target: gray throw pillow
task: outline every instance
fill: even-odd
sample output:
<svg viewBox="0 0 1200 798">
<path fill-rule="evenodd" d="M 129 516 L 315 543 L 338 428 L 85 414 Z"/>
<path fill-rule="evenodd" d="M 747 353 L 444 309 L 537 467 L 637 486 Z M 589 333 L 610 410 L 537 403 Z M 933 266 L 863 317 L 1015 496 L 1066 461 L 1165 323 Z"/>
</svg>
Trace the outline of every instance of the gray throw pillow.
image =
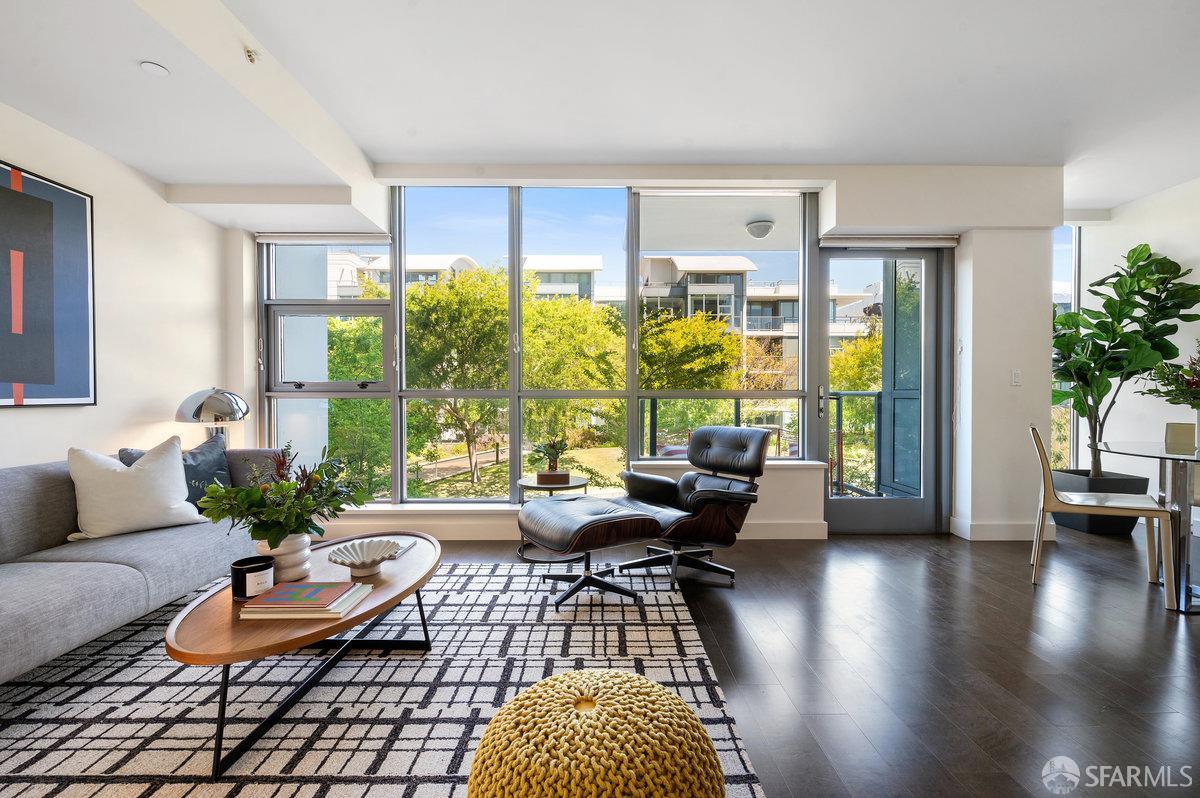
<svg viewBox="0 0 1200 798">
<path fill-rule="evenodd" d="M 226 444 L 223 434 L 217 434 L 189 451 L 183 453 L 182 457 L 188 493 L 187 500 L 194 505 L 205 496 L 205 487 L 218 481 L 223 485 L 231 485 L 230 473 L 226 457 Z M 145 450 L 125 448 L 121 448 L 118 454 L 119 461 L 126 466 L 131 466 L 145 454 Z"/>
<path fill-rule="evenodd" d="M 273 481 L 276 457 L 282 452 L 278 449 L 237 449 L 227 451 L 226 454 L 233 486 L 248 487 L 256 486 L 263 482 L 269 482 Z"/>
</svg>

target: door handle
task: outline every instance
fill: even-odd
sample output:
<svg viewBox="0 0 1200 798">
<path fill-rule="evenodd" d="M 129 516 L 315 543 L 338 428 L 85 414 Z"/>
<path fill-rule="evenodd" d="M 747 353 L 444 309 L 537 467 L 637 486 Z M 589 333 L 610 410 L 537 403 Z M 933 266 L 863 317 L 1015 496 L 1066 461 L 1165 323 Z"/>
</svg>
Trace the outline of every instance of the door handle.
<svg viewBox="0 0 1200 798">
<path fill-rule="evenodd" d="M 826 412 L 826 406 L 827 400 L 824 385 L 819 385 L 817 389 L 817 412 L 818 418 L 825 418 Z"/>
</svg>

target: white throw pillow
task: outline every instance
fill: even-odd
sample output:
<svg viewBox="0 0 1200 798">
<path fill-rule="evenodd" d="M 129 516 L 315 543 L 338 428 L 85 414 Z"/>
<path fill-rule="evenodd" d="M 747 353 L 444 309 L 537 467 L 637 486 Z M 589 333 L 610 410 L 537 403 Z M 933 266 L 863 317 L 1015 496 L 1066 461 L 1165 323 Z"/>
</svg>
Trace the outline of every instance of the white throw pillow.
<svg viewBox="0 0 1200 798">
<path fill-rule="evenodd" d="M 68 467 L 75 486 L 79 532 L 67 536 L 72 541 L 105 537 L 141 530 L 196 523 L 203 520 L 196 507 L 187 501 L 188 493 L 183 463 L 180 437 L 176 436 L 151 449 L 131 466 L 125 466 L 117 459 L 83 449 L 71 448 L 68 454 Z"/>
</svg>

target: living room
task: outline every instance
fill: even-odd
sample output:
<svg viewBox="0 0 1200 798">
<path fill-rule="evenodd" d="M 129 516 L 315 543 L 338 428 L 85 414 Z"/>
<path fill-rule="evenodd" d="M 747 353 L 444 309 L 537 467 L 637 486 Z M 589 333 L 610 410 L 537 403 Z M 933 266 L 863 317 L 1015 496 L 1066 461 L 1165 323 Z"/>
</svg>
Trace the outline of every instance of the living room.
<svg viewBox="0 0 1200 798">
<path fill-rule="evenodd" d="M 0 506 L 0 795 L 657 796 L 1192 794 L 1200 733 L 1192 511 L 1200 402 L 1200 157 L 1197 153 L 1200 8 L 1188 4 L 799 2 L 606 4 L 264 0 L 5 0 L 0 64 Z"/>
</svg>

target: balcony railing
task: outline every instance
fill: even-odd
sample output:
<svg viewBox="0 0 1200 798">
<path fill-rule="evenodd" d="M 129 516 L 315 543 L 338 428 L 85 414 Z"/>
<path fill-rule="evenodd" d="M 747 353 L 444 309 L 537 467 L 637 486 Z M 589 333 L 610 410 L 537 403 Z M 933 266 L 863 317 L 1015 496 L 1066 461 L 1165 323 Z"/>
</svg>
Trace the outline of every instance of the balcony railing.
<svg viewBox="0 0 1200 798">
<path fill-rule="evenodd" d="M 831 496 L 879 496 L 881 457 L 879 431 L 881 427 L 882 404 L 880 391 L 830 391 L 829 398 L 833 405 L 833 424 L 830 430 L 829 475 Z M 871 401 L 873 422 L 869 429 L 845 431 L 845 405 L 846 401 Z M 847 449 L 862 449 L 869 443 L 872 463 L 864 463 L 865 458 L 856 458 L 847 464 Z"/>
<path fill-rule="evenodd" d="M 794 316 L 746 316 L 746 331 L 784 331 L 790 328 L 793 332 L 798 324 L 798 317 Z"/>
<path fill-rule="evenodd" d="M 771 281 L 757 280 L 751 279 L 746 282 L 749 287 L 759 288 L 782 289 L 793 291 L 798 290 L 800 284 L 796 281 L 782 280 Z"/>
</svg>

